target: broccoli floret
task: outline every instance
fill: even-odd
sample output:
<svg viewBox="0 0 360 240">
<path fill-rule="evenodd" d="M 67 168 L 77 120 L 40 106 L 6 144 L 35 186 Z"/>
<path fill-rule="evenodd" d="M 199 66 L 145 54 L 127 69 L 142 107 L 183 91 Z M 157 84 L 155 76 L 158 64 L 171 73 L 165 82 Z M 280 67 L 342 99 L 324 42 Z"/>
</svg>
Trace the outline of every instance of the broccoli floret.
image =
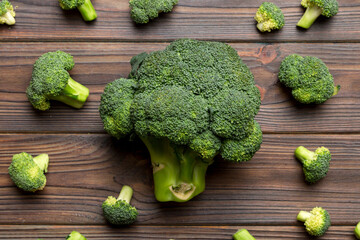
<svg viewBox="0 0 360 240">
<path fill-rule="evenodd" d="M 335 16 L 338 12 L 338 4 L 337 0 L 302 0 L 301 4 L 306 10 L 304 14 L 297 24 L 297 26 L 307 29 L 311 27 L 311 26 L 317 18 L 321 15 L 322 15 L 328 18 Z"/>
<path fill-rule="evenodd" d="M 304 211 L 300 211 L 297 217 L 297 220 L 300 221 L 304 222 L 304 224 L 308 233 L 309 234 L 313 236 L 320 236 L 324 235 L 327 230 L 330 226 L 331 224 L 330 217 L 327 211 L 324 209 L 320 207 L 314 207 L 310 212 Z"/>
<path fill-rule="evenodd" d="M 104 216 L 107 220 L 109 222 L 114 225 L 128 225 L 134 223 L 136 220 L 138 213 L 136 208 L 130 205 L 130 203 L 133 193 L 133 189 L 128 186 L 123 186 L 123 187 L 118 198 L 110 196 L 103 202 L 102 207 Z"/>
<path fill-rule="evenodd" d="M 329 169 L 331 159 L 331 155 L 329 150 L 325 147 L 321 147 L 317 148 L 315 152 L 309 150 L 302 146 L 299 146 L 295 151 L 295 155 L 298 160 L 302 163 L 303 167 L 303 171 L 305 176 L 305 180 L 309 183 L 314 183 L 325 177 Z"/>
<path fill-rule="evenodd" d="M 0 3 L 0 24 L 14 25 L 16 21 L 15 20 L 15 15 L 16 15 L 13 7 L 11 3 L 7 0 L 2 0 Z"/>
<path fill-rule="evenodd" d="M 12 159 L 12 162 L 8 169 L 10 177 L 17 187 L 25 191 L 36 192 L 34 191 L 43 190 L 46 184 L 46 178 L 44 173 L 46 173 L 48 168 L 49 158 L 47 154 L 41 154 L 34 158 L 29 154 L 24 152 L 19 154 L 15 154 Z"/>
<path fill-rule="evenodd" d="M 233 239 L 236 240 L 257 240 L 245 229 L 241 229 L 239 230 L 233 235 Z"/>
<path fill-rule="evenodd" d="M 158 17 L 159 14 L 163 12 L 166 13 L 171 12 L 173 8 L 178 2 L 178 0 L 130 0 L 129 3 L 131 10 L 131 16 L 134 22 L 138 23 L 139 24 L 143 24 L 147 23 L 151 20 Z"/>
<path fill-rule="evenodd" d="M 66 238 L 66 240 L 87 240 L 83 235 L 76 231 L 72 231 Z"/>
<path fill-rule="evenodd" d="M 92 21 L 96 19 L 97 18 L 97 14 L 92 4 L 91 0 L 59 0 L 60 7 L 64 10 L 71 10 L 77 8 L 80 12 L 82 16 L 85 21 Z"/>
<path fill-rule="evenodd" d="M 355 235 L 357 239 L 360 239 L 360 221 L 356 226 L 356 227 L 354 231 Z"/>
<path fill-rule="evenodd" d="M 49 52 L 42 55 L 35 63 L 33 69 L 32 78 L 29 86 L 27 89 L 27 96 L 34 108 L 41 110 L 48 110 L 50 107 L 50 100 L 57 100 L 75 108 L 81 108 L 84 104 L 89 94 L 89 89 L 72 79 L 67 71 L 71 70 L 74 66 L 73 58 L 70 54 L 60 51 Z"/>
<path fill-rule="evenodd" d="M 335 86 L 334 84 L 333 77 L 326 66 L 321 59 L 309 56 L 303 57 L 297 54 L 293 54 L 286 57 L 281 63 L 279 73 L 279 80 L 287 87 L 291 88 L 293 97 L 298 101 L 305 104 L 313 103 L 318 104 L 322 103 L 338 93 L 340 86 Z"/>
<path fill-rule="evenodd" d="M 280 29 L 284 26 L 285 22 L 284 16 L 280 8 L 273 3 L 269 2 L 263 2 L 260 6 L 256 13 L 255 20 L 258 22 L 257 27 L 261 32 L 271 32 L 272 30 L 276 30 Z"/>
<path fill-rule="evenodd" d="M 185 202 L 204 191 L 206 170 L 216 155 L 221 154 L 224 159 L 231 161 L 249 161 L 259 148 L 262 141 L 261 127 L 253 120 L 260 107 L 260 94 L 258 89 L 255 85 L 252 73 L 242 61 L 235 50 L 225 43 L 181 39 L 170 44 L 165 50 L 136 56 L 131 60 L 132 68 L 130 79 L 119 79 L 107 85 L 101 97 L 100 112 L 106 132 L 119 139 L 135 134 L 144 142 L 149 151 L 153 168 L 155 195 L 158 201 L 170 201 Z"/>
</svg>

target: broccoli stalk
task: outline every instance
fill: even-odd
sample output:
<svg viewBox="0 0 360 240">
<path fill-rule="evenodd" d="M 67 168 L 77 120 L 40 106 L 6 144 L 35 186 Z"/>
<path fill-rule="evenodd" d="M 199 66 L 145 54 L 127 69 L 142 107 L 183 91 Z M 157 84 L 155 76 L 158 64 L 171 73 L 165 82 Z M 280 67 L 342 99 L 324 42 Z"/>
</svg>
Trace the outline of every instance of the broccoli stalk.
<svg viewBox="0 0 360 240">
<path fill-rule="evenodd" d="M 89 89 L 81 84 L 77 82 L 70 77 L 66 86 L 61 93 L 61 94 L 54 96 L 49 95 L 48 97 L 50 100 L 54 100 L 62 102 L 68 105 L 78 109 L 82 107 L 86 101 L 89 94 Z"/>
<path fill-rule="evenodd" d="M 0 3 L 0 24 L 14 25 L 16 21 L 15 20 L 15 15 L 16 15 L 12 5 L 8 0 L 2 0 Z"/>
<path fill-rule="evenodd" d="M 356 227 L 354 231 L 355 235 L 357 239 L 360 239 L 360 221 L 356 226 Z"/>
<path fill-rule="evenodd" d="M 304 14 L 297 24 L 297 26 L 307 29 L 310 28 L 310 27 L 314 22 L 322 13 L 322 9 L 319 7 L 315 5 L 312 6 L 307 8 Z"/>
<path fill-rule="evenodd" d="M 236 240 L 256 240 L 246 229 L 242 229 L 238 231 L 233 235 L 233 239 Z"/>
<path fill-rule="evenodd" d="M 212 159 L 206 160 L 199 157 L 199 154 L 189 148 L 182 145 L 171 144 L 167 139 L 159 139 L 147 136 L 149 137 L 140 137 L 148 149 L 149 151 L 153 168 L 154 190 L 156 199 L 161 202 L 170 201 L 184 202 L 189 200 L 205 190 L 205 177 L 208 166 L 212 163 Z"/>
<path fill-rule="evenodd" d="M 37 164 L 40 169 L 46 173 L 48 172 L 49 157 L 48 154 L 41 154 L 33 158 L 33 161 Z"/>
<path fill-rule="evenodd" d="M 298 146 L 300 147 L 296 148 L 295 153 L 296 158 L 303 163 L 308 160 L 313 159 L 314 159 L 315 156 L 316 158 L 315 152 L 313 152 L 309 150 L 302 146 Z"/>
<path fill-rule="evenodd" d="M 84 4 L 81 5 L 76 8 L 80 11 L 80 12 L 82 16 L 85 21 L 92 21 L 97 18 L 97 14 L 93 5 L 91 1 L 92 0 L 85 0 Z"/>
<path fill-rule="evenodd" d="M 327 230 L 330 226 L 331 224 L 330 217 L 327 211 L 324 209 L 320 207 L 316 207 L 311 210 L 311 212 L 304 211 L 300 211 L 297 216 L 297 220 L 303 222 L 306 228 L 306 230 L 310 235 L 315 236 L 320 236 L 324 235 Z"/>
<path fill-rule="evenodd" d="M 72 231 L 66 238 L 66 240 L 87 240 L 82 234 L 76 231 Z"/>
</svg>

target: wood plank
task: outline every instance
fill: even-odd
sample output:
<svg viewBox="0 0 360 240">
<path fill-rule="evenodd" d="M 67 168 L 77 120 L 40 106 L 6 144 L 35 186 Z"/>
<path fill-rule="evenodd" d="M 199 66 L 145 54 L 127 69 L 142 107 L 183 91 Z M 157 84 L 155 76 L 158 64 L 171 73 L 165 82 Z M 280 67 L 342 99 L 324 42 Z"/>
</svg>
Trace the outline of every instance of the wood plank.
<svg viewBox="0 0 360 240">
<path fill-rule="evenodd" d="M 266 135 L 261 149 L 250 162 L 239 164 L 224 162 L 219 159 L 210 167 L 207 176 L 207 188 L 204 193 L 187 203 L 182 204 L 172 203 L 159 203 L 154 199 L 152 187 L 152 174 L 147 151 L 140 142 L 115 141 L 107 135 L 85 134 L 68 135 L 60 134 L 51 135 L 45 134 L 2 134 L 0 140 L 0 224 L 105 224 L 100 205 L 108 195 L 117 195 L 123 185 L 128 184 L 134 188 L 134 197 L 131 203 L 139 209 L 139 216 L 137 224 L 144 225 L 164 224 L 169 225 L 211 224 L 230 225 L 297 225 L 296 216 L 299 210 L 309 210 L 316 206 L 321 206 L 329 211 L 334 225 L 354 225 L 359 219 L 360 194 L 355 184 L 360 181 L 360 164 L 358 160 L 360 156 L 360 135 L 318 135 L 312 136 L 304 134 L 290 135 L 284 134 L 278 135 L 274 134 Z M 50 155 L 50 165 L 47 177 L 47 186 L 44 191 L 33 194 L 23 193 L 15 187 L 8 176 L 7 169 L 11 161 L 11 155 L 24 151 L 35 155 L 45 152 Z M 326 178 L 313 185 L 308 185 L 304 181 L 301 165 L 293 158 L 293 151 L 299 144 L 313 149 L 318 146 L 327 146 L 331 151 L 333 156 L 330 170 Z"/>
<path fill-rule="evenodd" d="M 286 25 L 281 31 L 270 34 L 262 34 L 256 29 L 254 17 L 256 11 L 262 0 L 245 1 L 227 0 L 205 0 L 201 1 L 185 0 L 180 0 L 178 5 L 171 14 L 165 14 L 147 25 L 143 26 L 136 26 L 130 18 L 128 0 L 111 1 L 107 0 L 93 0 L 93 4 L 97 10 L 98 18 L 95 22 L 87 23 L 82 20 L 80 14 L 76 11 L 63 11 L 58 5 L 57 1 L 25 0 L 13 1 L 17 7 L 16 25 L 9 29 L 5 26 L 0 26 L 0 41 L 37 41 L 41 40 L 52 41 L 58 41 L 62 40 L 69 41 L 144 41 L 167 41 L 183 37 L 206 39 L 212 39 L 235 42 L 252 41 L 297 41 L 301 42 L 312 41 L 320 42 L 327 41 L 360 41 L 360 29 L 353 26 L 360 25 L 360 1 L 344 0 L 340 1 L 340 10 L 337 16 L 329 20 L 323 17 L 316 22 L 309 31 L 296 28 L 296 24 L 305 10 L 300 5 L 300 0 L 290 0 L 285 2 L 278 0 L 272 1 L 281 7 L 286 17 Z"/>
<path fill-rule="evenodd" d="M 106 226 L 60 226 L 38 225 L 0 225 L 1 239 L 6 240 L 13 240 L 15 237 L 17 240 L 28 239 L 35 239 L 39 237 L 43 239 L 63 239 L 73 230 L 77 230 L 90 240 L 117 239 L 135 240 L 142 239 L 146 239 L 167 240 L 171 238 L 176 240 L 199 239 L 214 239 L 231 240 L 232 236 L 238 229 L 245 228 L 258 240 L 299 239 L 308 239 L 309 237 L 305 232 L 304 228 L 299 222 L 298 226 L 210 226 L 138 226 L 134 225 L 126 228 L 113 228 Z M 324 236 L 316 239 L 336 240 L 340 239 L 347 240 L 353 240 L 354 236 L 353 231 L 355 226 L 331 226 Z"/>
<path fill-rule="evenodd" d="M 130 70 L 129 62 L 132 56 L 144 51 L 148 52 L 163 49 L 169 43 L 4 43 L 0 44 L 0 54 L 6 61 L 0 61 L 0 132 L 82 132 L 103 133 L 103 127 L 98 112 L 99 99 L 105 85 L 117 78 L 126 77 Z M 330 44 L 326 43 L 316 44 L 280 44 L 240 43 L 238 44 L 231 44 L 251 69 L 257 83 L 262 89 L 264 97 L 260 112 L 257 117 L 264 132 L 331 132 L 335 133 L 354 132 L 360 132 L 360 100 L 359 96 L 360 86 L 358 79 L 360 72 L 359 64 L 360 56 L 360 44 Z M 80 110 L 75 110 L 61 104 L 53 103 L 52 110 L 45 112 L 39 112 L 34 110 L 27 100 L 25 92 L 31 78 L 32 66 L 37 58 L 45 52 L 58 50 L 59 48 L 74 55 L 76 66 L 71 72 L 73 78 L 90 88 L 91 94 L 85 107 Z M 336 84 L 342 85 L 340 93 L 325 103 L 317 106 L 302 105 L 293 100 L 289 90 L 280 85 L 277 78 L 278 69 L 282 59 L 292 53 L 321 57 L 328 66 L 335 79 Z"/>
</svg>

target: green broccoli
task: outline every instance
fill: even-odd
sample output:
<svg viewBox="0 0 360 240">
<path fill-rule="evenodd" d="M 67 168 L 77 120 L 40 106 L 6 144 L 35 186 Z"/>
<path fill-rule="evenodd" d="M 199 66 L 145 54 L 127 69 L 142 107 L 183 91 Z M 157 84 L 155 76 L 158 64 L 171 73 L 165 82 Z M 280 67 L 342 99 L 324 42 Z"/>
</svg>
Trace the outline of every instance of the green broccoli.
<svg viewBox="0 0 360 240">
<path fill-rule="evenodd" d="M 171 12 L 173 8 L 178 2 L 178 0 L 130 0 L 129 3 L 131 10 L 131 16 L 134 22 L 138 23 L 139 24 L 143 24 L 147 23 L 151 20 L 158 17 L 159 13 L 163 13 L 162 12 L 166 13 Z"/>
<path fill-rule="evenodd" d="M 34 158 L 29 154 L 24 152 L 19 154 L 15 154 L 12 159 L 12 162 L 8 169 L 10 177 L 17 187 L 25 191 L 36 192 L 34 191 L 43 190 L 46 184 L 46 178 L 44 173 L 48 172 L 47 171 L 49 162 L 49 158 L 47 154 L 41 154 Z"/>
<path fill-rule="evenodd" d="M 297 24 L 297 26 L 307 29 L 311 27 L 311 26 L 317 18 L 321 15 L 322 15 L 328 18 L 335 16 L 338 12 L 338 4 L 337 0 L 302 0 L 301 4 L 306 10 L 304 14 Z"/>
<path fill-rule="evenodd" d="M 273 30 L 278 30 L 282 28 L 284 26 L 285 22 L 284 16 L 280 8 L 273 3 L 269 2 L 263 2 L 260 6 L 256 13 L 255 20 L 258 22 L 257 27 L 261 32 L 270 32 Z"/>
<path fill-rule="evenodd" d="M 239 230 L 233 235 L 233 239 L 236 240 L 257 240 L 245 229 L 240 229 L 242 230 Z"/>
<path fill-rule="evenodd" d="M 72 231 L 66 238 L 66 240 L 87 240 L 83 235 L 76 231 Z"/>
<path fill-rule="evenodd" d="M 15 15 L 16 15 L 13 7 L 11 3 L 7 0 L 2 0 L 0 3 L 0 24 L 14 25 L 16 21 L 15 20 Z"/>
<path fill-rule="evenodd" d="M 299 146 L 295 151 L 295 155 L 298 160 L 303 164 L 303 171 L 305 176 L 305 180 L 310 183 L 314 183 L 325 177 L 328 171 L 330 165 L 331 157 L 330 151 L 326 148 L 325 147 L 321 147 L 317 148 L 315 152 L 313 152 L 309 150 L 302 146 Z"/>
<path fill-rule="evenodd" d="M 360 239 L 360 221 L 356 226 L 356 227 L 354 231 L 355 235 L 357 239 Z"/>
<path fill-rule="evenodd" d="M 330 217 L 327 211 L 324 209 L 320 207 L 316 207 L 311 210 L 311 212 L 304 211 L 300 211 L 297 217 L 297 220 L 300 221 L 304 222 L 304 224 L 308 233 L 309 234 L 313 236 L 320 236 L 324 235 L 327 230 L 330 226 L 331 224 Z"/>
<path fill-rule="evenodd" d="M 130 205 L 130 203 L 133 193 L 133 189 L 128 186 L 123 186 L 123 187 L 118 198 L 110 196 L 103 202 L 102 207 L 104 215 L 108 222 L 114 225 L 128 225 L 134 223 L 136 220 L 138 213 L 136 208 Z"/>
<path fill-rule="evenodd" d="M 107 85 L 101 97 L 100 114 L 106 131 L 111 135 L 119 139 L 135 134 L 143 141 L 149 151 L 153 167 L 154 187 L 155 195 L 158 201 L 170 201 L 185 202 L 204 191 L 206 170 L 213 161 L 214 157 L 220 153 L 225 160 L 240 162 L 250 160 L 260 147 L 262 140 L 262 133 L 260 127 L 254 118 L 259 110 L 260 102 L 260 94 L 258 89 L 255 85 L 253 75 L 232 47 L 223 43 L 181 39 L 170 44 L 165 50 L 136 56 L 131 61 L 132 69 L 129 79 L 118 79 Z"/>
<path fill-rule="evenodd" d="M 91 0 L 59 0 L 60 7 L 64 10 L 71 10 L 77 8 L 80 12 L 82 16 L 85 21 L 92 21 L 96 19 L 97 18 L 97 14 L 92 4 Z"/>
<path fill-rule="evenodd" d="M 71 70 L 74 66 L 73 58 L 70 54 L 60 51 L 50 52 L 44 54 L 35 62 L 32 75 L 32 79 L 28 88 L 27 89 L 27 95 L 34 108 L 41 110 L 48 110 L 50 107 L 50 100 L 57 100 L 75 108 L 81 108 L 84 104 L 89 94 L 89 89 L 72 79 L 67 71 Z"/>
<path fill-rule="evenodd" d="M 333 77 L 326 66 L 321 59 L 309 56 L 303 57 L 297 54 L 293 54 L 288 56 L 281 62 L 279 74 L 279 80 L 287 87 L 291 88 L 293 97 L 298 101 L 305 104 L 313 103 L 318 104 L 322 103 L 338 93 L 340 86 L 335 86 L 334 84 Z"/>
</svg>

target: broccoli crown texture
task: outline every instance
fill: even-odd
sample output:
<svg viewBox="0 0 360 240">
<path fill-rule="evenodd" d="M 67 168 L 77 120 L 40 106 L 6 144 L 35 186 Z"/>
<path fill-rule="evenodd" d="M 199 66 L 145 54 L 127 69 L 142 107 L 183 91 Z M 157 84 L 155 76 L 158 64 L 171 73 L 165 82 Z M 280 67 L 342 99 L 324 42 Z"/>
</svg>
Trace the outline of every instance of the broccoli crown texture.
<svg viewBox="0 0 360 240">
<path fill-rule="evenodd" d="M 12 5 L 8 0 L 4 0 L 0 1 L 0 24 L 14 25 L 16 21 L 15 20 L 15 15 L 16 15 Z"/>
<path fill-rule="evenodd" d="M 66 240 L 87 240 L 83 235 L 76 231 L 72 231 L 67 237 Z"/>
<path fill-rule="evenodd" d="M 85 0 L 59 0 L 59 3 L 62 9 L 63 8 L 65 10 L 75 9 L 76 8 L 79 6 L 83 5 L 85 2 Z"/>
<path fill-rule="evenodd" d="M 255 20 L 258 22 L 257 27 L 261 32 L 265 32 L 266 31 L 270 32 L 273 30 L 281 29 L 284 26 L 285 22 L 284 16 L 280 8 L 273 3 L 269 2 L 263 2 L 260 6 L 256 13 Z"/>
<path fill-rule="evenodd" d="M 44 172 L 47 172 L 48 162 L 49 164 L 49 158 L 47 154 L 42 154 L 34 158 L 29 154 L 24 152 L 19 154 L 15 154 L 12 159 L 12 162 L 8 169 L 10 177 L 17 187 L 25 191 L 36 192 L 34 191 L 43 190 L 46 184 L 46 178 Z"/>
<path fill-rule="evenodd" d="M 233 239 L 236 240 L 257 240 L 245 229 L 241 229 L 239 230 L 233 235 Z"/>
<path fill-rule="evenodd" d="M 308 233 L 309 234 L 313 236 L 320 236 L 324 235 L 328 228 L 330 227 L 331 223 L 330 216 L 326 210 L 320 207 L 316 207 L 311 210 L 311 212 L 304 211 L 300 211 L 297 217 L 297 220 L 304 222 L 304 224 Z"/>
<path fill-rule="evenodd" d="M 158 17 L 159 13 L 163 13 L 162 12 L 166 13 L 171 12 L 173 8 L 178 2 L 178 0 L 130 0 L 129 3 L 131 10 L 131 16 L 135 23 L 143 24 L 147 23 L 151 20 Z"/>
<path fill-rule="evenodd" d="M 254 120 L 260 105 L 260 94 L 258 89 L 255 85 L 252 73 L 242 61 L 235 50 L 225 43 L 181 39 L 172 43 L 164 50 L 136 56 L 131 62 L 132 68 L 129 79 L 119 79 L 107 85 L 101 97 L 100 113 L 106 132 L 119 139 L 127 136 L 134 132 L 140 137 L 149 150 L 154 168 L 155 194 L 159 201 L 187 201 L 203 191 L 205 187 L 204 179 L 207 167 L 219 152 L 224 159 L 237 162 L 250 160 L 259 148 L 262 141 L 262 133 L 260 127 Z"/>
<path fill-rule="evenodd" d="M 128 186 L 124 186 L 121 191 L 117 200 L 114 196 L 110 196 L 103 202 L 102 207 L 104 215 L 108 222 L 114 225 L 128 225 L 134 223 L 136 220 L 138 213 L 136 208 L 130 205 L 131 197 L 132 199 L 133 190 Z"/>
<path fill-rule="evenodd" d="M 281 62 L 279 74 L 279 80 L 287 87 L 291 88 L 293 97 L 298 101 L 305 104 L 313 103 L 318 104 L 322 103 L 338 93 L 340 86 L 335 86 L 334 84 L 333 77 L 326 66 L 321 59 L 309 56 L 303 57 L 297 54 L 293 54 L 288 56 Z"/>
<path fill-rule="evenodd" d="M 59 0 L 59 4 L 62 9 L 67 10 L 71 10 L 77 8 L 80 12 L 82 16 L 85 21 L 92 21 L 96 19 L 97 18 L 97 14 L 92 4 L 91 0 Z"/>
<path fill-rule="evenodd" d="M 357 239 L 360 239 L 360 221 L 356 226 L 354 232 Z"/>
<path fill-rule="evenodd" d="M 326 148 L 325 147 L 321 147 L 317 148 L 315 152 L 310 151 L 304 147 L 300 145 L 295 151 L 295 155 L 299 161 L 301 161 L 303 165 L 303 171 L 305 176 L 305 180 L 310 183 L 314 183 L 326 176 L 327 173 L 329 168 L 331 159 L 331 155 L 330 151 Z"/>
<path fill-rule="evenodd" d="M 73 80 L 68 73 L 74 66 L 73 58 L 70 54 L 60 51 L 55 52 L 49 52 L 42 55 L 35 63 L 33 69 L 32 78 L 29 86 L 27 89 L 27 95 L 29 100 L 36 109 L 42 110 L 46 110 L 50 108 L 50 100 L 55 100 L 63 102 L 75 108 L 81 108 L 85 102 L 89 94 L 89 90 L 87 88 Z"/>
<path fill-rule="evenodd" d="M 322 15 L 328 18 L 332 17 L 337 14 L 338 10 L 338 4 L 337 0 L 302 0 L 301 4 L 306 10 L 304 14 L 297 24 L 297 26 L 307 29 L 311 27 L 311 26 L 317 18 L 321 15 Z"/>
</svg>

